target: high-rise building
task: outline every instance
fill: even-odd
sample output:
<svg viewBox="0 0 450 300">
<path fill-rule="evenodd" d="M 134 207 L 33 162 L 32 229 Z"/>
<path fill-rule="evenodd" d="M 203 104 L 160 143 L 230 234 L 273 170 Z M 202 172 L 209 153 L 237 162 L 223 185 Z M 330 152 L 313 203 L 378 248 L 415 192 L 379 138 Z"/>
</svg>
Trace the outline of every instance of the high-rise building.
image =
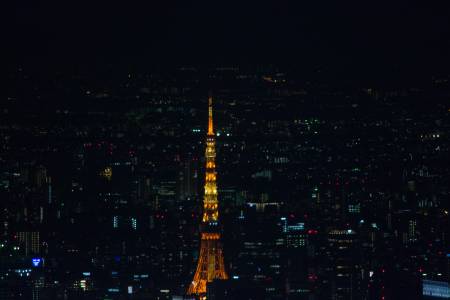
<svg viewBox="0 0 450 300">
<path fill-rule="evenodd" d="M 182 163 L 182 168 L 180 172 L 179 181 L 180 187 L 180 199 L 185 200 L 189 198 L 198 198 L 198 180 L 199 182 L 198 173 L 198 159 L 190 157 Z"/>
<path fill-rule="evenodd" d="M 200 245 L 200 252 L 196 270 L 192 281 L 189 286 L 187 293 L 189 295 L 194 295 L 202 299 L 206 299 L 207 284 L 215 280 L 224 280 L 229 278 L 225 270 L 223 252 L 221 241 L 221 234 L 219 224 L 218 199 L 215 165 L 215 138 L 213 126 L 213 117 L 212 98 L 210 95 L 209 100 L 209 112 L 208 129 L 206 141 L 206 150 L 205 154 L 206 160 L 206 170 L 203 206 L 203 214 L 200 229 L 201 238 Z"/>
<path fill-rule="evenodd" d="M 177 181 L 175 180 L 163 180 L 165 181 L 160 181 L 159 185 L 156 186 L 156 190 L 159 204 L 165 206 L 170 205 L 168 206 L 173 206 L 177 201 Z"/>
<path fill-rule="evenodd" d="M 51 204 L 52 202 L 52 181 L 50 176 L 48 176 L 47 179 L 47 192 L 48 204 Z"/>
<path fill-rule="evenodd" d="M 44 166 L 40 165 L 35 169 L 33 180 L 33 184 L 35 188 L 39 189 L 46 183 L 47 179 L 47 170 Z"/>
<path fill-rule="evenodd" d="M 327 276 L 327 283 L 320 287 L 320 296 L 324 298 L 323 290 L 331 291 L 331 299 L 360 299 L 358 292 L 361 286 L 361 273 L 360 250 L 359 235 L 352 229 L 335 228 L 328 231 L 328 244 L 325 248 L 324 259 L 322 263 L 325 271 L 322 275 Z"/>
<path fill-rule="evenodd" d="M 33 254 L 39 254 L 40 252 L 40 236 L 39 232 L 17 232 L 18 240 L 21 243 L 25 250 L 25 255 L 27 256 Z"/>
</svg>

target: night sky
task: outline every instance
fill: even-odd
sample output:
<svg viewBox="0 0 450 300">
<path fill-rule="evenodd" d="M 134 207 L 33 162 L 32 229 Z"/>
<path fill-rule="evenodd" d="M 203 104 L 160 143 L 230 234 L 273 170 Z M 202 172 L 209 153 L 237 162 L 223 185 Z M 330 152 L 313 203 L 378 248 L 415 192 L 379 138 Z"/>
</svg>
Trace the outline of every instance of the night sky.
<svg viewBox="0 0 450 300">
<path fill-rule="evenodd" d="M 172 1 L 164 1 L 165 5 L 149 4 L 157 1 L 136 4 L 109 2 L 82 4 L 77 1 L 61 1 L 57 3 L 14 1 L 7 17 L 8 31 L 6 35 L 9 55 L 20 61 L 37 56 L 52 61 L 68 61 L 132 59 L 152 62 L 185 63 L 211 63 L 236 62 L 313 64 L 322 66 L 353 67 L 363 71 L 372 68 L 402 68 L 408 73 L 412 70 L 440 70 L 448 67 L 450 47 L 450 29 L 448 9 L 441 4 L 427 4 L 417 5 L 401 1 L 387 4 L 380 2 L 350 3 L 346 1 L 336 1 L 329 3 L 322 1 L 275 1 L 271 4 L 260 2 L 256 5 L 238 5 L 228 1 L 207 1 L 185 1 L 194 3 L 180 5 Z"/>
</svg>

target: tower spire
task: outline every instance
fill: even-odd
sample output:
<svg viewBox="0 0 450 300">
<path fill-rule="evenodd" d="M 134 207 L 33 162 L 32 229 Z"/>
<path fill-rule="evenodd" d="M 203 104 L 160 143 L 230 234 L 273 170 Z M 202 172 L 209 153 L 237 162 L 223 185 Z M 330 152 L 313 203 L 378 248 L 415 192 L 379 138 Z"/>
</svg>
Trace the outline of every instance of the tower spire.
<svg viewBox="0 0 450 300">
<path fill-rule="evenodd" d="M 208 100 L 208 111 L 209 115 L 208 124 L 208 135 L 214 135 L 213 122 L 213 111 L 212 102 L 213 100 L 211 95 L 209 95 Z"/>
</svg>

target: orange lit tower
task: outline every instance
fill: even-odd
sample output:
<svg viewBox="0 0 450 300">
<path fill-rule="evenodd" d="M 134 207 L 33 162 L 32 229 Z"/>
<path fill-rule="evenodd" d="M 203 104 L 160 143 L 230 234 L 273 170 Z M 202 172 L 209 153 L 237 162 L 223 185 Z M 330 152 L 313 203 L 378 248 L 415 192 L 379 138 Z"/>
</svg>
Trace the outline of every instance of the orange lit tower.
<svg viewBox="0 0 450 300">
<path fill-rule="evenodd" d="M 216 279 L 229 279 L 225 270 L 224 263 L 223 251 L 220 239 L 220 235 L 218 205 L 218 201 L 215 165 L 215 138 L 213 126 L 213 119 L 212 98 L 210 95 L 209 100 L 209 111 L 208 130 L 206 140 L 206 150 L 205 154 L 206 160 L 206 165 L 205 190 L 203 204 L 203 214 L 200 228 L 201 240 L 199 257 L 194 277 L 188 288 L 187 294 L 196 296 L 201 299 L 206 299 L 206 284 Z"/>
</svg>

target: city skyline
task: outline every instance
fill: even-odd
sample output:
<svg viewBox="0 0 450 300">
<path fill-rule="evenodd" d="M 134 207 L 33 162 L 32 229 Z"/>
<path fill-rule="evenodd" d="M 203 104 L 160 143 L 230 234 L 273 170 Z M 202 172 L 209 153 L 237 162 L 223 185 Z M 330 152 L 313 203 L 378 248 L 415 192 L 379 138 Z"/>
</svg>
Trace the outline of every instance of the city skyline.
<svg viewBox="0 0 450 300">
<path fill-rule="evenodd" d="M 5 86 L 0 97 L 0 300 L 333 300 L 437 300 L 450 298 L 450 154 L 450 12 L 443 3 L 270 2 L 266 3 L 199 2 L 83 3 L 70 1 L 62 3 L 13 1 L 5 5 Z"/>
</svg>

